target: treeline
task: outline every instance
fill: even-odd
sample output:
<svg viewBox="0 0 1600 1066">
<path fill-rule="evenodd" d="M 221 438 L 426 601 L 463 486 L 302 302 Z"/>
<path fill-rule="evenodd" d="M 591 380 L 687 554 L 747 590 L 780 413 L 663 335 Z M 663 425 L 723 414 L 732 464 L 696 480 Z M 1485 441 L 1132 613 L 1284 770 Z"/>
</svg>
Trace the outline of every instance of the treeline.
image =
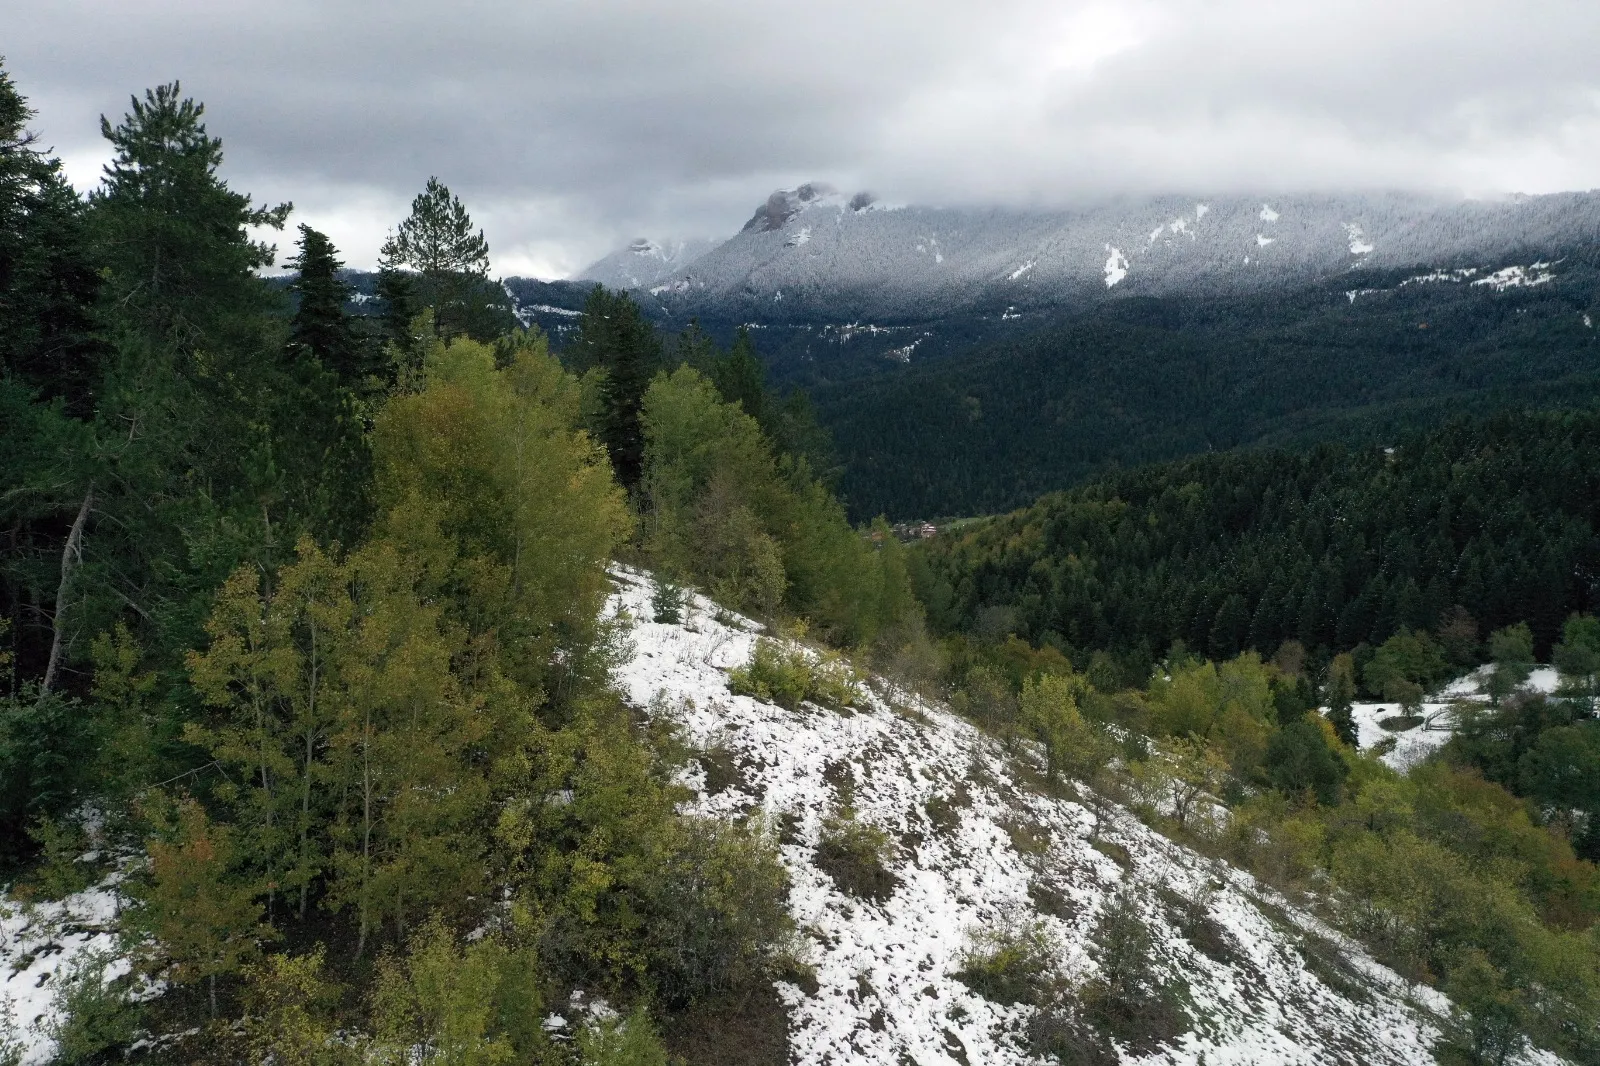
<svg viewBox="0 0 1600 1066">
<path fill-rule="evenodd" d="M 1256 295 L 1111 300 L 1038 326 L 1011 321 L 1000 336 L 993 323 L 962 350 L 934 356 L 925 344 L 905 367 L 872 359 L 882 370 L 866 378 L 843 372 L 837 360 L 791 358 L 784 371 L 811 387 L 822 421 L 834 434 L 846 472 L 840 486 L 855 514 L 905 519 L 993 513 L 1014 508 L 1115 469 L 1232 448 L 1310 444 L 1330 440 L 1383 444 L 1410 430 L 1438 425 L 1459 414 L 1488 415 L 1511 408 L 1592 405 L 1600 396 L 1594 358 L 1600 341 L 1583 316 L 1594 318 L 1595 252 L 1581 246 L 1563 260 L 1551 284 L 1499 293 L 1467 285 L 1410 285 L 1394 272 L 1347 275 L 1326 283 Z M 973 329 L 967 322 L 930 324 L 941 335 Z M 1348 298 L 1347 289 L 1389 289 Z"/>
<path fill-rule="evenodd" d="M 901 554 L 859 536 L 819 475 L 827 449 L 802 399 L 771 394 L 746 337 L 724 352 L 692 330 L 665 348 L 626 299 L 597 289 L 564 368 L 538 332 L 519 329 L 488 269 L 488 245 L 458 198 L 432 179 L 384 248 L 380 315 L 352 318 L 332 242 L 302 225 L 288 289 L 257 275 L 276 255 L 249 232 L 286 224 L 290 206 L 261 207 L 221 179 L 222 147 L 176 84 L 149 91 L 119 123 L 103 122 L 114 156 L 98 189 L 79 197 L 27 130 L 27 102 L 0 71 L 0 869 L 19 898 L 55 898 L 119 868 L 134 973 L 107 983 L 104 958 L 59 982 L 58 1062 L 95 1062 L 159 1044 L 164 1061 L 661 1063 L 675 1033 L 703 1036 L 789 965 L 785 876 L 764 828 L 681 815 L 681 744 L 627 707 L 609 685 L 625 624 L 600 621 L 612 559 L 640 559 L 739 608 L 807 617 L 829 639 L 866 646 L 914 612 Z M 611 998 L 627 1014 L 560 1039 L 542 1021 L 576 987 Z M 155 1000 L 127 997 L 147 977 L 169 983 Z"/>
<path fill-rule="evenodd" d="M 1480 641 L 1491 630 L 1526 621 L 1539 657 L 1547 656 L 1568 616 L 1600 605 L 1600 414 L 1508 414 L 1406 435 L 1384 449 L 1325 445 L 1300 453 L 1262 451 L 1210 455 L 1111 475 L 1006 516 L 963 527 L 912 552 L 918 591 L 936 629 L 1007 634 L 1060 648 L 1082 666 L 1095 651 L 1107 653 L 1130 680 L 1141 678 L 1175 641 L 1220 661 L 1249 648 L 1270 656 L 1286 641 L 1297 641 L 1323 664 L 1336 652 L 1380 644 L 1400 630 L 1429 630 L 1451 647 L 1458 663 L 1480 661 Z"/>
</svg>

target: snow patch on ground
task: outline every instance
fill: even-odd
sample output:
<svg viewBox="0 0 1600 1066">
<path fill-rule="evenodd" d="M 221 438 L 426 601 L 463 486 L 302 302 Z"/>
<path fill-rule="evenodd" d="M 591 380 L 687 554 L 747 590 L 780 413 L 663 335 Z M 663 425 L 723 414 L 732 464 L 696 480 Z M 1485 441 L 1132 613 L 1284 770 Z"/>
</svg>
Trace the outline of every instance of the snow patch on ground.
<svg viewBox="0 0 1600 1066">
<path fill-rule="evenodd" d="M 1269 223 L 1274 223 L 1281 217 L 1279 213 L 1271 208 L 1269 205 L 1263 204 L 1259 216 L 1261 221 Z"/>
<path fill-rule="evenodd" d="M 1036 260 L 1030 259 L 1017 268 L 1008 275 L 1009 280 L 1015 281 L 1021 278 L 1036 266 Z"/>
<path fill-rule="evenodd" d="M 810 242 L 812 230 L 810 226 L 804 226 L 786 238 L 785 245 L 789 247 L 796 247 Z"/>
<path fill-rule="evenodd" d="M 1394 748 L 1379 757 L 1388 766 L 1402 772 L 1421 761 L 1448 741 L 1457 727 L 1459 709 L 1488 703 L 1487 686 L 1493 667 L 1484 665 L 1450 682 L 1421 705 L 1421 724 L 1404 730 L 1388 731 L 1380 723 L 1401 721 L 1402 708 L 1392 701 L 1353 704 L 1352 717 L 1357 729 L 1357 747 L 1366 751 L 1392 736 L 1396 741 Z M 1537 666 L 1520 687 L 1522 691 L 1551 695 L 1557 690 L 1560 681 L 1558 669 L 1548 666 Z"/>
<path fill-rule="evenodd" d="M 1436 1030 L 1429 1015 L 1448 1006 L 1436 992 L 1409 984 L 1239 871 L 1183 849 L 1113 808 L 1101 836 L 1127 850 L 1129 871 L 1089 844 L 1092 814 L 1075 801 L 1045 796 L 1019 782 L 1016 755 L 945 710 L 875 682 L 859 709 L 840 713 L 805 704 L 793 712 L 729 692 L 725 671 L 747 661 L 760 629 L 695 596 L 681 626 L 650 623 L 652 586 L 647 575 L 618 566 L 608 614 L 629 616 L 631 651 L 615 676 L 629 702 L 677 721 L 689 742 L 738 767 L 738 782 L 712 795 L 701 772 L 690 775 L 698 813 L 731 817 L 759 812 L 787 828 L 780 854 L 792 880 L 789 905 L 809 949 L 819 988 L 813 995 L 785 982 L 778 989 L 790 1012 L 791 1061 L 798 1063 L 1024 1066 L 1033 1063 L 1021 1036 L 1033 1008 L 995 1005 L 954 978 L 969 932 L 1021 915 L 1044 924 L 1061 945 L 1060 965 L 1075 978 L 1094 972 L 1088 937 L 1100 907 L 1125 879 L 1144 887 L 1140 898 L 1166 968 L 1187 981 L 1198 1026 L 1173 1047 L 1134 1062 L 1181 1064 L 1427 1064 Z M 891 867 L 899 885 L 883 904 L 847 896 L 813 862 L 823 820 L 838 811 L 847 788 L 856 816 L 887 831 L 899 843 Z M 1152 892 L 1156 885 L 1208 903 L 1208 913 L 1234 943 L 1234 958 L 1225 964 L 1199 954 Z M 1312 975 L 1294 943 L 1308 933 L 1336 941 L 1370 996 L 1351 999 Z M 952 822 L 936 822 L 928 812 L 932 800 L 959 814 Z M 1044 890 L 1065 903 L 1043 914 L 1035 902 Z M 1022 849 L 1012 841 L 1020 825 L 1039 846 Z"/>
<path fill-rule="evenodd" d="M 1258 246 L 1263 248 L 1273 243 L 1277 239 L 1275 238 L 1267 237 L 1261 234 L 1256 234 L 1256 241 Z"/>
<path fill-rule="evenodd" d="M 1491 287 L 1498 291 L 1504 291 L 1511 288 L 1533 287 L 1551 282 L 1556 277 L 1550 268 L 1553 264 L 1545 262 L 1536 262 L 1528 266 L 1510 266 L 1494 272 L 1472 282 L 1471 284 Z"/>
<path fill-rule="evenodd" d="M 0 893 L 0 1019 L 9 1011 L 24 1049 L 22 1066 L 38 1066 L 50 1060 L 56 1047 L 45 1032 L 57 1018 L 53 1002 L 56 988 L 77 965 L 95 953 L 115 954 L 119 943 L 114 931 L 120 900 L 108 882 L 60 900 L 23 905 Z M 121 957 L 106 967 L 107 980 L 126 974 L 130 965 Z"/>
<path fill-rule="evenodd" d="M 1353 223 L 1345 223 L 1344 227 L 1348 240 L 1349 251 L 1353 255 L 1365 255 L 1371 253 L 1374 249 L 1374 245 L 1365 239 L 1361 225 Z"/>
<path fill-rule="evenodd" d="M 1109 254 L 1104 267 L 1105 284 L 1108 289 L 1113 287 L 1126 278 L 1129 270 L 1129 262 L 1120 250 L 1107 244 L 1104 248 Z"/>
</svg>

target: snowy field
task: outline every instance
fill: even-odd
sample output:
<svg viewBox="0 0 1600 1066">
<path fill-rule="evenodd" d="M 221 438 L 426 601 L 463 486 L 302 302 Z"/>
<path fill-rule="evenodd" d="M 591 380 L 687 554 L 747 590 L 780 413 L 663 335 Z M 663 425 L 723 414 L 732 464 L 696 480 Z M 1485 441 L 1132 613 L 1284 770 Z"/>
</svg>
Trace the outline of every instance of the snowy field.
<svg viewBox="0 0 1600 1066">
<path fill-rule="evenodd" d="M 113 930 L 118 903 L 115 893 L 99 886 L 61 901 L 25 906 L 0 894 L 0 1052 L 3 1048 L 8 1023 L 23 1048 L 22 1066 L 37 1066 L 48 1061 L 55 1047 L 46 1033 L 54 1017 L 53 996 L 59 977 L 69 973 L 79 962 L 96 953 L 114 954 L 118 944 Z M 107 980 L 128 972 L 128 962 L 120 959 L 106 968 Z"/>
</svg>

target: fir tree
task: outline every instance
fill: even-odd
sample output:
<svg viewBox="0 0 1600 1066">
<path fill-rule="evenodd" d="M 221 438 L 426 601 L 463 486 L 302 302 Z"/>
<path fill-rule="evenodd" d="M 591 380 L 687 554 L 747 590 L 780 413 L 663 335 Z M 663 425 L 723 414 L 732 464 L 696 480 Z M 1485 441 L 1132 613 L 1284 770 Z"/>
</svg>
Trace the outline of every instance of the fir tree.
<svg viewBox="0 0 1600 1066">
<path fill-rule="evenodd" d="M 350 294 L 349 286 L 338 276 L 342 265 L 337 257 L 336 250 L 326 235 L 306 225 L 300 225 L 299 256 L 288 264 L 299 272 L 288 288 L 298 296 L 298 305 L 291 321 L 291 348 L 314 357 L 325 367 L 336 374 L 342 384 L 349 386 L 358 383 L 366 370 L 362 342 L 344 309 Z"/>
<path fill-rule="evenodd" d="M 767 423 L 765 370 L 756 354 L 748 330 L 740 325 L 731 351 L 716 360 L 711 377 L 725 401 L 740 405 L 745 412 L 765 427 Z"/>
<path fill-rule="evenodd" d="M 634 301 L 625 293 L 612 293 L 597 285 L 586 301 L 578 337 L 572 347 L 572 359 L 578 369 L 600 368 L 605 375 L 601 391 L 600 437 L 605 444 L 619 482 L 630 490 L 638 485 L 643 467 L 644 441 L 639 415 L 643 397 L 661 363 L 661 347 L 654 331 Z"/>
</svg>

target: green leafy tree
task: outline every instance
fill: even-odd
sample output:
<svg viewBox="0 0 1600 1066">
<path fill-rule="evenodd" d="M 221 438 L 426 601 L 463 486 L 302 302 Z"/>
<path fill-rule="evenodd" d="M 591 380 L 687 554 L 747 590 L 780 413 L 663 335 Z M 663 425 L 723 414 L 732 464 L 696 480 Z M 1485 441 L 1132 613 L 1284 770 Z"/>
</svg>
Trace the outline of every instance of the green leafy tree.
<svg viewBox="0 0 1600 1066">
<path fill-rule="evenodd" d="M 1534 662 L 1533 635 L 1525 621 L 1493 631 L 1489 636 L 1488 647 L 1493 666 L 1488 685 L 1491 702 L 1498 706 L 1500 701 L 1518 689 L 1530 676 Z"/>
<path fill-rule="evenodd" d="M 1552 657 L 1561 675 L 1563 693 L 1581 701 L 1592 714 L 1600 692 L 1600 619 L 1592 615 L 1574 614 L 1563 625 L 1562 640 L 1554 648 Z"/>
<path fill-rule="evenodd" d="M 216 978 L 234 973 L 258 955 L 261 943 L 274 933 L 262 919 L 262 908 L 256 900 L 257 886 L 238 877 L 237 852 L 230 828 L 213 822 L 195 800 L 183 797 L 167 817 L 168 825 L 148 843 L 149 867 L 147 878 L 137 891 L 138 907 L 131 919 L 134 927 L 150 934 L 171 978 L 179 984 L 206 981 L 212 1015 L 217 1011 Z"/>
</svg>

